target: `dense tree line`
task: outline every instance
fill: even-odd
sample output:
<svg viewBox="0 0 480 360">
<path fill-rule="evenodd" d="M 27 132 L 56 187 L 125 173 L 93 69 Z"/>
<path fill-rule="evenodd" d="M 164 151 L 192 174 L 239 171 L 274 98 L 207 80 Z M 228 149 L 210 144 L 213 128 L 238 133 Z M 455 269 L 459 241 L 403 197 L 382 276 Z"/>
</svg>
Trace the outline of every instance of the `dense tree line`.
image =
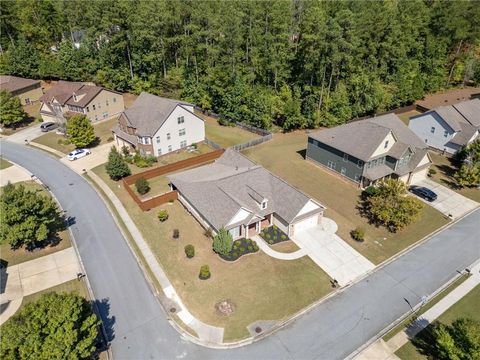
<svg viewBox="0 0 480 360">
<path fill-rule="evenodd" d="M 92 81 L 120 91 L 144 91 L 187 99 L 206 109 L 211 109 L 230 117 L 264 127 L 277 124 L 286 129 L 338 124 L 352 118 L 411 103 L 426 93 L 457 84 L 480 83 L 480 7 L 476 1 L 449 1 L 437 0 L 339 1 L 335 2 L 299 0 L 281 1 L 210 1 L 176 0 L 142 1 L 106 0 L 91 1 L 75 0 L 18 0 L 2 2 L 0 71 L 27 77 Z"/>
</svg>

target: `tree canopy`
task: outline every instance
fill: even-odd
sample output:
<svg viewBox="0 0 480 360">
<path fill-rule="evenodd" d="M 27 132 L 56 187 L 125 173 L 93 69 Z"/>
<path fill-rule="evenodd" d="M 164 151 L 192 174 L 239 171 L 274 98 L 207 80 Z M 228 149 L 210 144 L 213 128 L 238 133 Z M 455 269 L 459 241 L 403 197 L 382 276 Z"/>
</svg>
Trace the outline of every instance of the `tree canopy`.
<svg viewBox="0 0 480 360">
<path fill-rule="evenodd" d="M 85 147 L 93 143 L 96 139 L 93 126 L 90 121 L 85 115 L 81 114 L 75 114 L 68 119 L 66 124 L 66 128 L 67 134 L 71 142 L 78 148 Z"/>
<path fill-rule="evenodd" d="M 63 228 L 64 224 L 63 217 L 60 212 L 56 203 L 51 197 L 40 195 L 34 191 L 28 190 L 21 184 L 16 186 L 9 182 L 2 190 L 0 197 L 0 242 L 8 242 L 14 250 L 25 245 L 30 250 L 36 247 L 47 243 L 48 241 L 53 240 L 58 231 Z"/>
<path fill-rule="evenodd" d="M 10 127 L 23 122 L 28 117 L 27 113 L 23 110 L 19 97 L 13 96 L 5 90 L 0 90 L 0 124 L 3 126 Z"/>
<path fill-rule="evenodd" d="M 122 178 L 131 174 L 131 171 L 127 163 L 120 153 L 119 153 L 115 147 L 112 147 L 108 157 L 108 161 L 106 165 L 106 169 L 107 173 L 111 179 L 116 181 Z"/>
<path fill-rule="evenodd" d="M 351 118 L 371 114 L 410 103 L 426 94 L 450 86 L 480 82 L 480 8 L 476 1 L 353 1 L 273 0 L 197 1 L 175 0 L 143 1 L 114 0 L 82 1 L 49 1 L 18 0 L 3 3 L 0 21 L 0 46 L 4 50 L 0 57 L 0 70 L 9 74 L 32 77 L 90 81 L 121 91 L 144 91 L 189 100 L 208 110 L 213 110 L 233 118 L 266 128 L 276 123 L 287 130 L 322 125 L 329 126 L 342 123 Z"/>
<path fill-rule="evenodd" d="M 44 295 L 37 301 L 28 304 L 20 310 L 2 326 L 2 335 L 0 339 L 0 357 L 5 360 L 30 359 L 48 360 L 53 359 L 89 359 L 95 351 L 94 342 L 98 333 L 97 327 L 99 323 L 92 311 L 91 305 L 82 297 L 72 294 L 63 294 L 49 293 Z"/>
</svg>

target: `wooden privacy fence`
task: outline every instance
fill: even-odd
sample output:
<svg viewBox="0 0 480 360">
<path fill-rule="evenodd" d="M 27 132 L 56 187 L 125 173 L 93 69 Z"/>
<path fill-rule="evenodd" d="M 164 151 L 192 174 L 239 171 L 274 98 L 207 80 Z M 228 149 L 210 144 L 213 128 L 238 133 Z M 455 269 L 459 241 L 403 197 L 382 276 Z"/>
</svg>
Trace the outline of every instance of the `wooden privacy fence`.
<svg viewBox="0 0 480 360">
<path fill-rule="evenodd" d="M 225 149 L 219 149 L 214 151 L 191 158 L 179 161 L 175 163 L 148 170 L 141 173 L 129 176 L 122 179 L 124 187 L 128 193 L 143 211 L 147 211 L 162 204 L 178 199 L 178 191 L 170 191 L 161 195 L 156 196 L 143 201 L 140 199 L 131 187 L 139 178 L 149 179 L 155 177 L 160 176 L 179 170 L 202 164 L 216 159 L 224 153 Z"/>
</svg>

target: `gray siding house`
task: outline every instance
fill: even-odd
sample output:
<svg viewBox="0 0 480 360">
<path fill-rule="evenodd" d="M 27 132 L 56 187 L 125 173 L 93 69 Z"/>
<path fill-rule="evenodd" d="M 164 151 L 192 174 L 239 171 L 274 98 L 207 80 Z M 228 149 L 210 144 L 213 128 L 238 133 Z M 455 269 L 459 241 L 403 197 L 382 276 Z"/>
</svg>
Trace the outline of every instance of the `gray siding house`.
<svg viewBox="0 0 480 360">
<path fill-rule="evenodd" d="M 426 145 L 393 113 L 373 118 L 353 122 L 333 128 L 319 131 L 309 135 L 306 154 L 306 158 L 337 173 L 363 187 L 385 178 L 392 178 L 399 179 L 408 184 L 417 182 L 424 179 L 431 163 Z"/>
<path fill-rule="evenodd" d="M 479 135 L 480 127 L 480 99 L 474 99 L 451 105 L 438 107 L 419 115 L 410 118 L 409 124 L 409 128 L 422 139 L 427 146 L 452 154 L 453 154 L 476 139 Z"/>
</svg>

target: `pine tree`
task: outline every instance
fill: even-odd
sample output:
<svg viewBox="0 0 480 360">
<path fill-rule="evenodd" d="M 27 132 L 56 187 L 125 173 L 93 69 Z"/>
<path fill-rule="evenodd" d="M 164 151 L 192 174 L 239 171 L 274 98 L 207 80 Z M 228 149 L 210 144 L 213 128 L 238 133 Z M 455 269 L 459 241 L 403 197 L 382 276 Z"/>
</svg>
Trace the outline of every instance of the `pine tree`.
<svg viewBox="0 0 480 360">
<path fill-rule="evenodd" d="M 122 178 L 131 174 L 130 168 L 129 168 L 127 163 L 122 156 L 115 147 L 112 147 L 108 157 L 108 161 L 106 165 L 106 170 L 111 179 L 116 181 Z"/>
</svg>

